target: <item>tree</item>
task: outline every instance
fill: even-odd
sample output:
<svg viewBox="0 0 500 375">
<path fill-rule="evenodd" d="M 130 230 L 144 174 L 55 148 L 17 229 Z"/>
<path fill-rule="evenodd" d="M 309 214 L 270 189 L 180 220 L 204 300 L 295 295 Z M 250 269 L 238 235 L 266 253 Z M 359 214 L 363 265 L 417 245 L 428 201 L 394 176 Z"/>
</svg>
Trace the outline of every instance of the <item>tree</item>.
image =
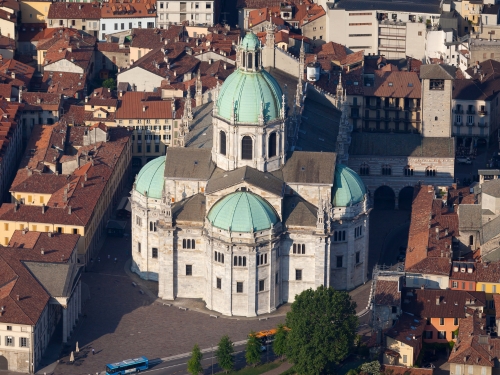
<svg viewBox="0 0 500 375">
<path fill-rule="evenodd" d="M 219 366 L 227 372 L 233 369 L 234 365 L 234 359 L 232 355 L 234 351 L 233 343 L 232 342 L 227 335 L 226 335 L 221 338 L 216 351 L 216 356 Z"/>
<path fill-rule="evenodd" d="M 286 343 L 288 331 L 286 330 L 284 324 L 279 324 L 281 325 L 278 325 L 273 344 L 273 350 L 276 355 L 282 357 L 286 354 Z"/>
<path fill-rule="evenodd" d="M 260 362 L 261 356 L 261 343 L 257 338 L 254 331 L 251 331 L 246 345 L 245 357 L 248 364 L 254 366 Z"/>
<path fill-rule="evenodd" d="M 371 375 L 380 375 L 380 362 L 378 361 L 374 361 L 372 362 L 368 362 L 364 363 L 360 366 L 360 370 L 365 373 Z"/>
<path fill-rule="evenodd" d="M 198 345 L 199 344 L 195 344 L 193 348 L 191 358 L 188 360 L 187 365 L 188 372 L 192 375 L 197 375 L 201 373 L 203 373 L 203 368 L 201 364 L 201 361 L 203 356 Z"/>
<path fill-rule="evenodd" d="M 107 78 L 109 79 L 104 80 L 102 84 L 102 86 L 111 90 L 115 90 L 116 88 L 116 83 L 115 79 L 111 78 Z"/>
<path fill-rule="evenodd" d="M 347 357 L 354 341 L 358 322 L 355 312 L 356 305 L 347 292 L 335 290 L 321 286 L 315 290 L 309 289 L 299 294 L 291 306 L 291 310 L 287 313 L 286 324 L 290 329 L 287 339 L 286 352 L 288 358 L 294 365 L 295 370 L 299 374 L 315 375 L 323 372 L 328 364 L 333 363 L 337 364 Z"/>
</svg>

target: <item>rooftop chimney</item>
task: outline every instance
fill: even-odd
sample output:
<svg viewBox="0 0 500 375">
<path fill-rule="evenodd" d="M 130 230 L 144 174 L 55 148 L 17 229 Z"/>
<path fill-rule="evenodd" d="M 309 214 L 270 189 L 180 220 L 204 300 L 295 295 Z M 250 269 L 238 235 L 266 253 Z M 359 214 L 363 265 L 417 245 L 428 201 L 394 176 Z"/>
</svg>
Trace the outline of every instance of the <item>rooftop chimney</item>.
<svg viewBox="0 0 500 375">
<path fill-rule="evenodd" d="M 68 214 L 71 215 L 72 211 L 72 210 L 71 206 L 68 206 Z"/>
<path fill-rule="evenodd" d="M 41 250 L 41 255 L 44 255 L 45 253 L 43 247 Z"/>
<path fill-rule="evenodd" d="M 44 214 L 46 210 L 46 207 L 44 203 L 42 205 L 42 214 Z"/>
<path fill-rule="evenodd" d="M 440 305 L 440 296 L 439 296 L 437 297 L 436 298 L 436 305 Z"/>
</svg>

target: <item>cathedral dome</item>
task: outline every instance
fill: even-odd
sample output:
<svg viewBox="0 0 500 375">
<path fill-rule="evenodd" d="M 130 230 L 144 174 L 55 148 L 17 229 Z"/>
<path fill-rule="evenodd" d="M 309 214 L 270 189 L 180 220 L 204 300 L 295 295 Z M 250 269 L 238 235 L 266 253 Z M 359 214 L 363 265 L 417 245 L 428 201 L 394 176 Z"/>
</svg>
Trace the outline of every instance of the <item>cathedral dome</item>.
<svg viewBox="0 0 500 375">
<path fill-rule="evenodd" d="M 154 159 L 147 163 L 140 171 L 137 177 L 135 184 L 135 188 L 139 193 L 143 195 L 147 192 L 148 197 L 153 198 L 161 199 L 164 182 L 165 156 L 161 156 Z"/>
<path fill-rule="evenodd" d="M 333 199 L 333 205 L 339 207 L 345 207 L 356 204 L 363 201 L 365 199 L 366 187 L 358 174 L 351 169 L 344 165 L 338 164 L 335 168 L 334 184 L 332 193 Z"/>
<path fill-rule="evenodd" d="M 234 119 L 236 123 L 245 123 L 258 124 L 262 106 L 265 123 L 280 118 L 282 103 L 282 91 L 276 80 L 266 71 L 257 66 L 259 60 L 260 48 L 260 43 L 257 37 L 250 31 L 239 45 L 239 52 L 242 56 L 242 63 L 224 82 L 220 89 L 216 104 L 218 116 L 230 121 L 234 105 Z M 249 60 L 253 61 L 254 65 L 248 66 Z"/>
<path fill-rule="evenodd" d="M 215 204 L 211 209 L 207 217 L 213 226 L 225 230 L 230 230 L 234 232 L 251 232 L 270 229 L 278 222 L 278 218 L 272 206 L 266 201 L 258 195 L 248 192 L 235 192 L 226 196 Z"/>
</svg>

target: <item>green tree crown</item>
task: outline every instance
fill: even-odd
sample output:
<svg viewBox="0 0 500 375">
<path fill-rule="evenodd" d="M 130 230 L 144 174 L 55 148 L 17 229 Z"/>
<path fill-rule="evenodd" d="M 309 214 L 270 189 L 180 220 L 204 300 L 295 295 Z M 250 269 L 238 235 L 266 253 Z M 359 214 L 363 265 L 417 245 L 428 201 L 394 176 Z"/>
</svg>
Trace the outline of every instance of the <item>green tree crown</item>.
<svg viewBox="0 0 500 375">
<path fill-rule="evenodd" d="M 216 356 L 218 363 L 221 368 L 227 372 L 233 369 L 234 365 L 234 358 L 232 355 L 234 351 L 233 343 L 232 342 L 227 335 L 226 335 L 221 338 L 216 351 Z"/>
<path fill-rule="evenodd" d="M 255 332 L 251 330 L 246 346 L 245 357 L 248 364 L 254 366 L 260 362 L 261 358 L 261 343 L 259 339 L 255 336 Z"/>
<path fill-rule="evenodd" d="M 191 357 L 188 361 L 187 364 L 187 368 L 188 372 L 192 375 L 197 375 L 201 373 L 203 373 L 203 368 L 201 364 L 201 362 L 203 355 L 200 350 L 198 344 L 195 344 L 192 351 Z"/>
</svg>

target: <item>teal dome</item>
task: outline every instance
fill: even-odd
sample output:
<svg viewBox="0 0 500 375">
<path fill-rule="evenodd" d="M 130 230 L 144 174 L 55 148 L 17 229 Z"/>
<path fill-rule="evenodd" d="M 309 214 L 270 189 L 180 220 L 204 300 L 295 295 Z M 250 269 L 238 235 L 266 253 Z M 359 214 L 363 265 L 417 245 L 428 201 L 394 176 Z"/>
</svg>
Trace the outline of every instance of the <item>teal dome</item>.
<svg viewBox="0 0 500 375">
<path fill-rule="evenodd" d="M 240 123 L 258 123 L 262 104 L 264 112 L 264 119 L 266 122 L 274 120 L 280 117 L 282 102 L 282 90 L 274 78 L 267 72 L 263 70 L 255 71 L 246 71 L 238 69 L 227 78 L 221 87 L 217 102 L 217 112 L 220 117 L 230 120 L 231 118 L 233 102 L 235 109 L 235 122 Z"/>
<path fill-rule="evenodd" d="M 235 192 L 226 196 L 215 204 L 211 209 L 207 217 L 213 226 L 225 230 L 230 230 L 234 232 L 251 232 L 269 229 L 278 222 L 278 218 L 274 210 L 271 205 L 258 195 L 248 192 Z"/>
<path fill-rule="evenodd" d="M 335 169 L 334 183 L 332 195 L 333 197 L 333 205 L 339 207 L 346 207 L 350 205 L 354 205 L 364 200 L 366 192 L 366 187 L 358 174 L 351 169 L 344 165 L 338 164 Z"/>
<path fill-rule="evenodd" d="M 139 193 L 143 195 L 147 192 L 148 197 L 162 199 L 162 194 L 164 182 L 165 156 L 161 156 L 147 163 L 140 171 L 135 182 L 136 186 L 135 188 Z"/>
<path fill-rule="evenodd" d="M 240 46 L 246 50 L 255 50 L 260 46 L 260 42 L 257 36 L 252 32 L 248 32 L 243 39 Z"/>
</svg>

